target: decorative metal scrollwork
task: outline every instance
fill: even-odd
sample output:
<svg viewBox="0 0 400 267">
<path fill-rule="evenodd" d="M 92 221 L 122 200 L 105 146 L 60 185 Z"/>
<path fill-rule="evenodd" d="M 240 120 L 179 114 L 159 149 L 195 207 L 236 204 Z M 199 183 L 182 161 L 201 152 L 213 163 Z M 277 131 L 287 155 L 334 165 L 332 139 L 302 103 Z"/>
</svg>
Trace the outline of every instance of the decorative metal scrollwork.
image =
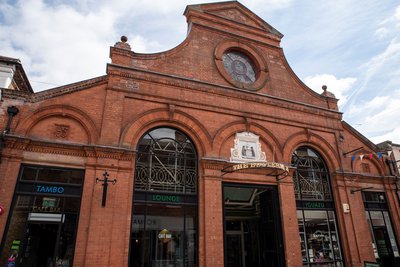
<svg viewBox="0 0 400 267">
<path fill-rule="evenodd" d="M 135 190 L 158 191 L 163 191 L 179 193 L 197 193 L 197 163 L 196 154 L 193 145 L 187 137 L 173 129 L 161 128 L 152 131 L 145 136 L 139 145 L 138 158 L 136 166 Z M 177 138 L 166 137 L 154 138 L 164 131 L 167 135 L 175 134 Z"/>
<path fill-rule="evenodd" d="M 296 199 L 327 200 L 332 201 L 332 198 L 329 183 L 329 179 L 327 169 L 322 159 L 315 152 L 311 151 L 307 148 L 299 148 L 304 151 L 308 151 L 309 154 L 301 153 L 297 154 L 295 153 L 293 154 L 292 163 L 297 169 L 293 178 L 294 180 L 294 187 L 295 191 Z"/>
</svg>

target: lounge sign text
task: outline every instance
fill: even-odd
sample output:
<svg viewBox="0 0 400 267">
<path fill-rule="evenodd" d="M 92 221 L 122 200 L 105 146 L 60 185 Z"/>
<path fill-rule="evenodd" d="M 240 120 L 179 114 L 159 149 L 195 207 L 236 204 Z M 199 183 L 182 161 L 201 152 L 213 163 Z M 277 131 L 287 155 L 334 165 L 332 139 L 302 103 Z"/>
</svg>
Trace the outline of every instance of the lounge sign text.
<svg viewBox="0 0 400 267">
<path fill-rule="evenodd" d="M 162 202 L 175 203 L 179 203 L 181 201 L 179 196 L 169 195 L 153 195 L 152 198 L 153 201 Z"/>
</svg>

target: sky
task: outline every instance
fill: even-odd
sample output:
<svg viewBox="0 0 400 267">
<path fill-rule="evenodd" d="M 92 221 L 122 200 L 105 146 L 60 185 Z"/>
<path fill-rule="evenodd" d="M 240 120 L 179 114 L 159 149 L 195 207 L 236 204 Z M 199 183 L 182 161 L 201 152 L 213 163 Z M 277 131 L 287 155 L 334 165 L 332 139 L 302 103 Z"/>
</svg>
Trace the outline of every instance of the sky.
<svg viewBox="0 0 400 267">
<path fill-rule="evenodd" d="M 321 86 L 326 84 L 339 100 L 339 108 L 343 115 L 344 120 L 373 142 L 378 143 L 389 140 L 400 145 L 400 2 L 395 0 L 243 0 L 240 2 L 284 35 L 281 44 L 289 64 L 301 80 L 318 93 L 322 92 Z M 217 1 L 151 0 L 0 0 L 0 55 L 17 58 L 21 61 L 35 92 L 103 75 L 106 71 L 106 63 L 110 62 L 109 57 L 109 47 L 113 45 L 124 35 L 128 37 L 128 41 L 135 52 L 144 53 L 151 53 L 169 50 L 183 41 L 187 33 L 186 19 L 183 15 L 186 5 L 213 2 Z"/>
</svg>

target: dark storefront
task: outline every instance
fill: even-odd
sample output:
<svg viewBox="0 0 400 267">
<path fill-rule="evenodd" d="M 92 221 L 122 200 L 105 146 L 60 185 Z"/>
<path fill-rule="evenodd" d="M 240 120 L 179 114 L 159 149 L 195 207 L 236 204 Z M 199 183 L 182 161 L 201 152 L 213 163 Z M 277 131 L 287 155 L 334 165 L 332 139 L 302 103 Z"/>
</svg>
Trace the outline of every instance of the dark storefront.
<svg viewBox="0 0 400 267">
<path fill-rule="evenodd" d="M 189 267 L 197 266 L 197 159 L 195 147 L 185 134 L 172 128 L 158 128 L 145 134 L 138 147 L 138 157 L 136 163 L 135 185 L 130 246 L 131 253 L 130 260 L 130 266 L 134 267 L 145 266 L 159 267 L 166 266 Z"/>
<path fill-rule="evenodd" d="M 5 266 L 41 267 L 60 266 L 67 267 L 72 266 L 81 198 L 84 174 L 84 170 L 79 170 L 28 165 L 22 165 L 13 202 L 13 207 L 4 238 L 0 265 Z"/>
<path fill-rule="evenodd" d="M 227 183 L 223 185 L 224 215 L 225 267 L 250 267 L 273 266 L 285 266 L 281 224 L 277 189 L 273 186 L 265 186 L 234 184 Z"/>
<path fill-rule="evenodd" d="M 383 266 L 400 266 L 399 253 L 397 241 L 393 231 L 392 224 L 388 208 L 385 194 L 382 192 L 369 192 L 367 191 L 362 193 L 366 215 L 371 230 L 372 244 L 375 257 Z"/>
</svg>

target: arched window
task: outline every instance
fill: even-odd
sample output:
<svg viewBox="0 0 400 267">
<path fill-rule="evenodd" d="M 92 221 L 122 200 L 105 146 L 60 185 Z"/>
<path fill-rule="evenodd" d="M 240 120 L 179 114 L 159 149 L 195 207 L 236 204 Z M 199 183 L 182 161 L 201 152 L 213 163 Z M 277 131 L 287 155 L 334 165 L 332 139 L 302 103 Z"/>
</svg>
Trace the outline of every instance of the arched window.
<svg viewBox="0 0 400 267">
<path fill-rule="evenodd" d="M 197 266 L 197 155 L 193 142 L 183 133 L 178 130 L 170 128 L 158 128 L 145 133 L 138 145 L 135 178 L 130 249 L 130 266 L 134 267 L 145 266 L 173 266 L 192 267 Z"/>
<path fill-rule="evenodd" d="M 310 200 L 332 200 L 331 192 L 329 184 L 329 178 L 327 170 L 325 163 L 321 157 L 312 148 L 306 147 L 300 147 L 293 153 L 292 160 L 292 164 L 297 168 L 295 174 L 293 178 L 294 179 L 296 199 L 301 200 L 309 199 Z"/>
<path fill-rule="evenodd" d="M 149 132 L 144 136 L 139 144 L 136 166 L 135 190 L 160 191 L 183 193 L 196 193 L 197 189 L 197 162 L 196 153 L 193 145 L 186 135 L 174 129 L 166 128 L 159 128 Z"/>
<path fill-rule="evenodd" d="M 323 158 L 313 149 L 309 147 L 303 146 L 295 150 L 292 156 L 292 166 L 296 167 L 293 178 L 295 190 L 299 230 L 303 262 L 303 266 L 315 266 L 319 263 L 328 266 L 343 266 L 343 261 L 341 253 L 338 230 L 336 220 L 333 199 L 331 191 L 329 173 Z"/>
</svg>

